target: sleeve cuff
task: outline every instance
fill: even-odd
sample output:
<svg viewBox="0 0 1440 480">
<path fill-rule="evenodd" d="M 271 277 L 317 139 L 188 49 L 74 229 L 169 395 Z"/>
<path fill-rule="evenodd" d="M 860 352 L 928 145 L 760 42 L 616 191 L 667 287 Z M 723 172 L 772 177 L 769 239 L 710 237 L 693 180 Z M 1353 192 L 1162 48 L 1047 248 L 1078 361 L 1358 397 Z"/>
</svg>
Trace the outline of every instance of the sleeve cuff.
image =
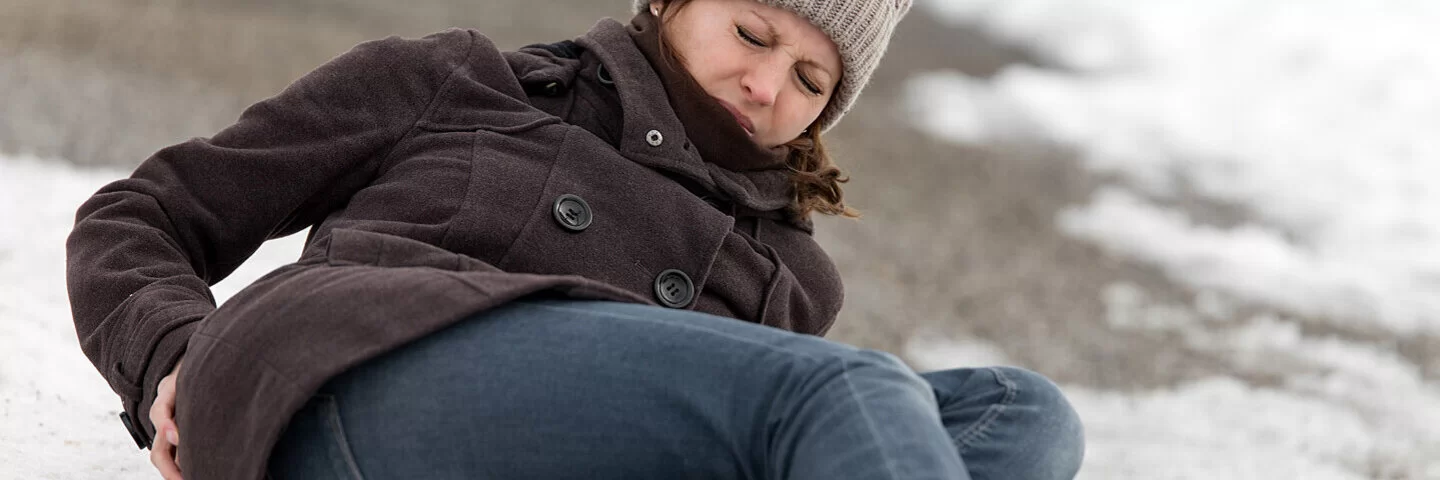
<svg viewBox="0 0 1440 480">
<path fill-rule="evenodd" d="M 201 304 L 196 307 L 204 306 L 204 312 L 186 312 L 185 320 L 177 320 L 180 325 L 171 329 L 162 336 L 151 353 L 142 381 L 142 390 L 136 411 L 132 414 L 146 433 L 153 437 L 155 429 L 149 418 L 149 409 L 155 398 L 160 381 L 169 374 L 185 353 L 190 338 L 199 327 L 200 320 L 214 308 Z"/>
</svg>

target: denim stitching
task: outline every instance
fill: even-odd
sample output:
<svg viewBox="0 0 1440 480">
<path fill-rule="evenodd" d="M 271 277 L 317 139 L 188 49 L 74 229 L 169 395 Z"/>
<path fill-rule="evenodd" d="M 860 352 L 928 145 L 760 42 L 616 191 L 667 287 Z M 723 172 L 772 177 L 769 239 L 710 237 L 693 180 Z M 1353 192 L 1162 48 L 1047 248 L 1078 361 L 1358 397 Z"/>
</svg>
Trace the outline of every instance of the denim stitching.
<svg viewBox="0 0 1440 480">
<path fill-rule="evenodd" d="M 1018 387 L 1012 380 L 1008 379 L 1000 369 L 994 368 L 987 368 L 996 378 L 998 383 L 1006 389 L 1005 394 L 999 402 L 992 404 L 973 426 L 957 435 L 954 440 L 958 449 L 963 452 L 969 449 L 973 442 L 988 432 L 995 422 L 1008 408 L 1013 402 L 1018 393 Z"/>
<path fill-rule="evenodd" d="M 358 465 L 350 449 L 348 439 L 345 433 L 338 409 L 338 401 L 332 396 L 326 395 L 328 401 L 322 404 L 325 411 L 323 417 L 328 428 L 333 437 L 335 447 L 351 478 L 358 480 L 364 480 L 364 476 L 360 472 Z"/>
<path fill-rule="evenodd" d="M 856 400 L 858 395 L 854 386 L 849 377 L 850 367 L 849 363 L 845 359 L 841 358 L 841 377 L 845 382 L 847 388 L 851 393 L 851 398 Z M 879 437 L 874 419 L 872 418 L 867 409 L 861 407 L 860 412 L 871 432 L 874 436 Z M 897 479 L 901 478 L 895 471 L 895 462 L 893 457 L 887 455 L 885 459 L 885 467 L 890 479 Z M 856 403 L 862 403 L 857 400 Z"/>
</svg>

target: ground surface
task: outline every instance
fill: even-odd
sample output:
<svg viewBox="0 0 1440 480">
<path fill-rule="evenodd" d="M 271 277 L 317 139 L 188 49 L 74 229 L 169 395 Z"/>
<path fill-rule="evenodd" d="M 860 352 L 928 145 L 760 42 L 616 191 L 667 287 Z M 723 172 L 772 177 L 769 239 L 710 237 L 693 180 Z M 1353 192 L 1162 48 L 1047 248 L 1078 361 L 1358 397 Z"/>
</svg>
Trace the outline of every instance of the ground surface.
<svg viewBox="0 0 1440 480">
<path fill-rule="evenodd" d="M 1066 387 L 1088 424 L 1087 478 L 1440 478 L 1440 433 L 1422 422 L 1439 418 L 1440 338 L 1433 329 L 1405 330 L 1302 310 L 1189 280 L 1163 261 L 1115 248 L 1115 239 L 1077 227 L 1098 193 L 1131 180 L 1090 166 L 1084 146 L 1019 135 L 965 139 L 923 128 L 927 113 L 913 108 L 915 95 L 943 97 L 913 82 L 933 70 L 959 71 L 979 83 L 1018 64 L 1047 71 L 1071 68 L 1037 45 L 1003 34 L 979 14 L 950 21 L 922 2 L 894 39 L 890 54 L 854 112 L 830 135 L 840 163 L 852 176 L 846 198 L 866 215 L 861 221 L 821 220 L 818 235 L 847 278 L 847 305 L 831 338 L 900 354 L 921 369 L 1008 362 L 1041 371 Z M 170 0 L 11 0 L 0 4 L 0 216 L 8 226 L 0 238 L 0 478 L 144 478 L 151 474 L 112 415 L 116 403 L 75 345 L 63 291 L 63 239 L 76 204 L 105 181 L 124 174 L 158 148 L 191 136 L 206 136 L 233 121 L 241 109 L 358 42 L 391 34 L 415 36 L 452 26 L 476 27 L 507 47 L 574 37 L 605 15 L 628 18 L 625 1 L 311 0 L 282 1 Z M 1200 194 L 1156 198 L 1199 223 L 1227 229 L 1262 217 L 1254 205 Z M 216 290 L 221 296 L 296 253 L 293 240 L 263 250 L 248 268 Z M 1391 393 L 1384 401 L 1365 396 L 1375 389 Z M 963 85 L 935 83 L 956 92 Z"/>
</svg>

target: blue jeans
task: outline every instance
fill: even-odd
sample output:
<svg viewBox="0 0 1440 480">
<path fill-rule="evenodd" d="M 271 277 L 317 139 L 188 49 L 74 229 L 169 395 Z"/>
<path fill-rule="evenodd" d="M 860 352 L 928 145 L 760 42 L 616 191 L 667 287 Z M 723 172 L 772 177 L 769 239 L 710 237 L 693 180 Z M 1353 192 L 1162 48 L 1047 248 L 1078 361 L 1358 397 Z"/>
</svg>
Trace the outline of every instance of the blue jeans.
<svg viewBox="0 0 1440 480">
<path fill-rule="evenodd" d="M 1084 449 L 1080 420 L 1054 384 L 1038 374 L 1013 367 L 959 369 L 917 374 L 890 354 L 703 313 L 624 303 L 537 299 L 519 301 L 476 316 L 331 378 L 293 420 L 272 453 L 268 470 L 274 479 L 689 479 L 1070 479 L 1077 473 Z"/>
</svg>

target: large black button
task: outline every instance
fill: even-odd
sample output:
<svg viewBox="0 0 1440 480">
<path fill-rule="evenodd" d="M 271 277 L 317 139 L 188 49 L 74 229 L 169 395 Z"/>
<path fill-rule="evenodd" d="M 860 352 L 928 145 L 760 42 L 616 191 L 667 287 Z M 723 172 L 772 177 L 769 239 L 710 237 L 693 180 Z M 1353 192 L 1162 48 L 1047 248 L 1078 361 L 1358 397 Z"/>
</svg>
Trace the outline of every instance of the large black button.
<svg viewBox="0 0 1440 480">
<path fill-rule="evenodd" d="M 654 285 L 656 295 L 662 305 L 671 308 L 685 308 L 691 303 L 694 297 L 694 286 L 690 278 L 684 272 L 674 269 L 667 269 L 657 276 Z"/>
<path fill-rule="evenodd" d="M 121 412 L 119 417 L 134 441 L 140 449 L 150 448 L 151 444 L 149 440 L 140 430 L 141 426 L 133 422 L 127 412 Z"/>
<path fill-rule="evenodd" d="M 577 232 L 585 230 L 591 224 L 593 217 L 591 210 L 587 203 L 581 197 L 571 194 L 564 194 L 557 198 L 553 205 L 552 212 L 557 222 L 566 229 Z"/>
</svg>

